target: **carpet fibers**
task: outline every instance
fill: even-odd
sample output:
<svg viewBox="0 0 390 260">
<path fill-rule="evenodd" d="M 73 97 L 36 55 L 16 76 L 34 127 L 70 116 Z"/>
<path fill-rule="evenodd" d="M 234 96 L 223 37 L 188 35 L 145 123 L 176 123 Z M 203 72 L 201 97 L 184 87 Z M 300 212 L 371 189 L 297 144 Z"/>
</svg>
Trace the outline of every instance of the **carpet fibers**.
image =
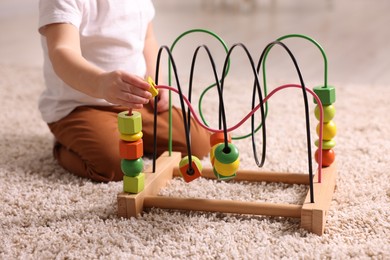
<svg viewBox="0 0 390 260">
<path fill-rule="evenodd" d="M 215 213 L 169 211 L 158 209 L 150 209 L 139 218 L 121 219 L 117 217 L 116 194 L 122 190 L 122 183 L 96 183 L 73 176 L 58 166 L 51 155 L 52 136 L 37 111 L 37 99 L 43 88 L 42 74 L 39 68 L 24 68 L 0 65 L 0 123 L 0 259 L 122 259 L 289 259 L 390 259 L 390 179 L 389 175 L 390 133 L 389 109 L 390 89 L 386 86 L 354 86 L 336 85 L 337 95 L 335 122 L 338 128 L 336 152 L 339 177 L 327 221 L 325 235 L 318 236 L 301 229 L 299 219 L 256 216 L 245 216 Z M 267 157 L 265 170 L 293 172 L 307 172 L 307 164 L 301 91 L 288 90 L 277 95 L 270 100 L 267 124 Z M 160 193 L 167 196 L 196 197 L 291 203 L 302 203 L 308 188 L 300 185 L 230 183 L 219 182 L 201 179 L 186 185 L 181 179 L 175 179 Z M 225 98 L 230 100 L 227 107 L 230 123 L 236 122 L 248 111 L 251 101 L 243 102 L 246 97 L 236 100 L 234 93 L 227 88 Z M 236 142 L 241 154 L 241 168 L 255 168 L 250 138 Z M 217 121 L 214 115 L 218 109 L 211 94 L 204 101 L 212 107 L 205 109 L 205 117 L 211 122 Z M 248 124 L 236 133 L 248 132 Z M 238 81 L 231 82 L 232 86 L 244 84 Z M 259 134 L 257 138 L 259 144 L 262 139 Z M 248 91 L 250 97 L 251 82 Z"/>
</svg>

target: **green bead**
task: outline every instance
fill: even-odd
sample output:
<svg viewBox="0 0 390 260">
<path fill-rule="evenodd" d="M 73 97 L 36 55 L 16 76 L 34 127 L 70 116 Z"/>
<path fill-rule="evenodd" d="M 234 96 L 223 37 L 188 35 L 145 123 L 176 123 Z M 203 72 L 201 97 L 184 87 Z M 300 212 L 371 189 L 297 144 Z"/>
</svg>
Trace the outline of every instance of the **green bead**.
<svg viewBox="0 0 390 260">
<path fill-rule="evenodd" d="M 143 170 L 144 166 L 143 159 L 141 158 L 139 158 L 135 160 L 130 160 L 122 159 L 121 162 L 121 169 L 123 173 L 127 176 L 132 177 L 138 176 Z"/>
<path fill-rule="evenodd" d="M 335 147 L 336 143 L 334 139 L 330 139 L 332 140 L 323 140 L 322 143 L 322 148 L 323 150 L 327 150 L 331 149 Z M 318 138 L 315 142 L 315 144 L 318 148 L 319 144 L 319 142 Z"/>
<path fill-rule="evenodd" d="M 141 113 L 136 111 L 132 111 L 132 115 L 128 115 L 128 111 L 124 111 L 118 114 L 118 128 L 120 133 L 126 135 L 133 135 L 138 133 L 142 131 L 142 120 Z"/>
<path fill-rule="evenodd" d="M 323 106 L 324 118 L 323 117 L 324 123 L 326 123 L 330 121 L 334 118 L 336 110 L 334 106 L 333 105 L 329 105 L 327 106 Z M 320 120 L 320 110 L 318 104 L 315 108 L 315 117 L 318 119 L 316 120 Z"/>
<path fill-rule="evenodd" d="M 139 193 L 144 190 L 145 182 L 145 174 L 142 173 L 137 176 L 133 177 L 126 176 L 123 176 L 123 191 L 128 193 L 132 193 L 136 194 Z"/>
<path fill-rule="evenodd" d="M 336 102 L 335 88 L 330 86 L 325 87 L 321 86 L 316 86 L 318 87 L 314 87 L 313 90 L 319 98 L 320 99 L 323 106 L 331 105 L 332 104 Z M 315 99 L 314 100 L 315 105 L 317 103 Z"/>
<path fill-rule="evenodd" d="M 238 159 L 239 155 L 238 149 L 237 148 L 234 144 L 230 143 L 228 143 L 228 148 L 227 146 L 226 148 L 224 143 L 222 143 L 216 147 L 214 153 L 215 159 L 224 164 L 230 164 L 234 162 Z"/>
<path fill-rule="evenodd" d="M 234 175 L 226 176 L 219 174 L 215 168 L 214 166 L 213 171 L 214 174 L 218 180 L 222 180 L 225 181 L 233 179 L 238 175 L 236 173 L 232 174 Z"/>
</svg>

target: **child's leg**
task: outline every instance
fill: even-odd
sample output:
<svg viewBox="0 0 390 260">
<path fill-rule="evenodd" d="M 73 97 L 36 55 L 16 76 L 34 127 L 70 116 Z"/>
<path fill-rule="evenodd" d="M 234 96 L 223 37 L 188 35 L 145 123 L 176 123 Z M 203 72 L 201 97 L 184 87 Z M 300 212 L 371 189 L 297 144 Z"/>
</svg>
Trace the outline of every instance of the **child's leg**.
<svg viewBox="0 0 390 260">
<path fill-rule="evenodd" d="M 119 134 L 117 126 L 117 114 L 127 109 L 123 107 L 79 107 L 66 117 L 56 122 L 49 125 L 49 126 L 57 141 L 54 147 L 54 154 L 60 165 L 76 175 L 98 181 L 106 181 L 121 180 L 123 176 L 120 167 L 120 160 L 118 143 L 119 141 Z M 191 130 L 192 150 L 193 154 L 201 158 L 208 154 L 209 150 L 209 133 L 197 125 L 192 119 Z M 182 152 L 186 156 L 187 151 L 181 112 L 174 108 L 173 111 L 173 150 Z M 141 111 L 143 122 L 143 134 L 144 150 L 145 154 L 153 152 L 153 111 L 145 107 Z M 168 112 L 159 114 L 158 118 L 157 135 L 158 154 L 160 154 L 168 149 Z"/>
<path fill-rule="evenodd" d="M 121 180 L 123 176 L 120 167 L 119 149 L 118 145 L 119 139 L 119 134 L 117 126 L 117 114 L 125 109 L 123 108 L 116 111 L 114 107 L 78 107 L 71 114 L 55 123 L 49 124 L 49 126 L 56 139 L 56 143 L 53 152 L 60 165 L 67 170 L 76 175 L 98 181 L 105 181 Z"/>
</svg>

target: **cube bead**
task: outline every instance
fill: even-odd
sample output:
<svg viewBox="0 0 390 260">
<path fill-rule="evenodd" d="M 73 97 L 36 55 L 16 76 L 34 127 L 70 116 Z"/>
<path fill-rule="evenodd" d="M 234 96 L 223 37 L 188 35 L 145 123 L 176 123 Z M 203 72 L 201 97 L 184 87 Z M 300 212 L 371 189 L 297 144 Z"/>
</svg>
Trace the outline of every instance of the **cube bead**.
<svg viewBox="0 0 390 260">
<path fill-rule="evenodd" d="M 325 87 L 321 86 L 316 86 L 318 87 L 314 87 L 313 90 L 319 98 L 320 99 L 323 106 L 331 105 L 332 104 L 336 102 L 335 88 L 330 86 Z M 313 103 L 317 103 L 315 99 Z"/>
<path fill-rule="evenodd" d="M 191 174 L 189 171 L 189 163 L 188 156 L 187 156 L 183 158 L 179 164 L 179 168 L 181 175 L 183 178 L 186 183 L 187 181 L 187 183 L 192 181 L 199 177 L 201 177 L 202 165 L 200 161 L 197 157 L 193 156 L 192 157 L 192 164 L 191 164 L 193 171 Z"/>
<path fill-rule="evenodd" d="M 123 178 L 123 191 L 128 193 L 132 193 L 136 194 L 139 193 L 144 190 L 145 182 L 145 175 L 146 174 L 142 173 L 135 177 L 130 177 L 125 175 Z"/>
<path fill-rule="evenodd" d="M 138 133 L 142 131 L 142 117 L 140 112 L 134 111 L 133 110 L 132 115 L 128 115 L 128 111 L 124 111 L 118 114 L 118 128 L 120 133 L 126 135 L 133 135 Z"/>
<path fill-rule="evenodd" d="M 128 142 L 121 140 L 119 142 L 119 148 L 120 158 L 130 160 L 135 160 L 143 156 L 143 139 L 140 139 L 134 142 Z"/>
<path fill-rule="evenodd" d="M 220 143 L 224 143 L 224 133 L 222 132 L 215 132 L 217 133 L 213 133 L 210 137 L 210 145 L 211 147 L 215 145 Z M 232 141 L 231 136 L 228 132 L 227 137 L 228 135 L 228 142 L 230 143 Z"/>
</svg>

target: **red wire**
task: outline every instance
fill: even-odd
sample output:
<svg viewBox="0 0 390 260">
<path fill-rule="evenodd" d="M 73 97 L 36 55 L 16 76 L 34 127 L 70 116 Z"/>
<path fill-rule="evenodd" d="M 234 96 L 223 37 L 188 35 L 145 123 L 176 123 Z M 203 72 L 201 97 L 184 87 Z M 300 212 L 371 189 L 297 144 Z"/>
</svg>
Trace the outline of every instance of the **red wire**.
<svg viewBox="0 0 390 260">
<path fill-rule="evenodd" d="M 305 87 L 305 90 L 313 96 L 316 101 L 320 111 L 320 116 L 319 125 L 320 123 L 319 132 L 318 157 L 318 180 L 320 184 L 321 182 L 322 149 L 323 127 L 323 107 L 321 101 L 314 91 L 310 89 Z M 201 126 L 207 130 L 215 133 L 222 132 L 225 130 L 211 128 L 205 125 L 199 118 L 188 99 L 184 96 L 182 96 L 188 107 L 193 115 L 196 122 Z M 274 94 L 281 90 L 288 88 L 297 88 L 302 89 L 302 86 L 298 84 L 287 84 L 278 87 L 271 91 L 264 99 L 264 103 L 268 101 Z M 227 129 L 227 133 L 233 131 L 237 129 L 242 125 L 260 108 L 261 104 L 259 104 L 250 112 L 239 122 L 235 125 Z M 178 90 L 172 87 L 163 85 L 157 85 L 156 88 L 167 89 L 179 94 Z"/>
</svg>

